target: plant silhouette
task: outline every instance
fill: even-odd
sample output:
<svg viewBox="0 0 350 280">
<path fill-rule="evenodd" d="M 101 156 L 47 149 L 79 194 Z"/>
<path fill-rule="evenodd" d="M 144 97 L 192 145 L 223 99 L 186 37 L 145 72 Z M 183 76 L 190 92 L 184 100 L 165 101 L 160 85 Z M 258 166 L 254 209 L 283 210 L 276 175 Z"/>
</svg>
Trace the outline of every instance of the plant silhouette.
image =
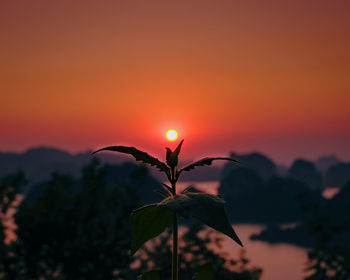
<svg viewBox="0 0 350 280">
<path fill-rule="evenodd" d="M 179 258 L 181 261 L 179 276 L 180 280 L 207 279 L 234 280 L 259 280 L 263 271 L 259 268 L 251 265 L 250 261 L 246 257 L 242 249 L 237 258 L 231 259 L 225 250 L 223 250 L 223 236 L 214 230 L 210 229 L 203 231 L 204 225 L 199 221 L 194 221 L 178 236 L 182 241 L 181 249 L 179 253 Z M 170 279 L 171 275 L 171 247 L 168 245 L 171 238 L 171 229 L 169 228 L 159 238 L 150 240 L 149 246 L 143 246 L 140 250 L 139 259 L 141 263 L 139 271 L 147 271 L 153 268 L 162 268 L 158 270 L 160 279 Z M 192 275 L 195 270 L 196 272 L 197 279 Z M 207 277 L 212 276 L 212 278 Z"/>
<path fill-rule="evenodd" d="M 178 159 L 184 139 L 182 140 L 173 152 L 170 148 L 166 148 L 166 163 L 148 154 L 133 147 L 121 146 L 110 146 L 97 150 L 93 154 L 103 151 L 110 151 L 123 153 L 132 155 L 137 160 L 155 167 L 166 174 L 169 181 L 170 185 L 162 184 L 165 191 L 158 190 L 157 192 L 165 197 L 162 201 L 156 204 L 150 204 L 133 211 L 130 218 L 132 230 L 131 256 L 147 241 L 159 235 L 166 229 L 171 226 L 173 227 L 172 277 L 172 280 L 178 280 L 178 273 L 179 269 L 178 258 L 178 222 L 179 216 L 186 217 L 193 217 L 216 230 L 225 234 L 241 246 L 243 246 L 241 242 L 228 220 L 224 207 L 225 201 L 218 196 L 202 193 L 191 193 L 187 189 L 177 194 L 176 185 L 181 173 L 206 165 L 211 165 L 214 160 L 225 160 L 240 164 L 240 161 L 227 157 L 208 157 L 201 159 L 182 168 L 178 169 Z M 148 274 L 143 277 L 149 277 Z"/>
</svg>

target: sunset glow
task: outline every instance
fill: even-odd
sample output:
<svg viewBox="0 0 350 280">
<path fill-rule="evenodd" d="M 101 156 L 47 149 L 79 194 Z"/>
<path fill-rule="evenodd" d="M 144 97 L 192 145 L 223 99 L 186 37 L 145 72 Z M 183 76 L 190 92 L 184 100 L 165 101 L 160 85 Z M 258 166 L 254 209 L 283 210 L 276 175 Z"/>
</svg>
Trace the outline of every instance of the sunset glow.
<svg viewBox="0 0 350 280">
<path fill-rule="evenodd" d="M 98 4 L 88 1 L 39 1 L 31 2 L 4 1 L 0 14 L 3 23 L 0 31 L 4 39 L 1 45 L 0 112 L 0 150 L 5 151 L 20 151 L 40 145 L 63 148 L 76 152 L 115 142 L 142 146 L 156 153 L 166 139 L 163 134 L 170 126 L 179 129 L 186 140 L 187 156 L 193 158 L 203 151 L 215 154 L 227 154 L 232 151 L 242 152 L 261 151 L 281 162 L 288 162 L 297 157 L 315 158 L 324 154 L 335 154 L 345 160 L 350 159 L 350 116 L 348 106 L 350 102 L 350 80 L 348 76 L 350 69 L 350 1 L 333 1 L 243 1 L 221 0 L 219 5 L 214 1 L 201 0 L 168 2 L 164 1 L 108 1 Z"/>
<path fill-rule="evenodd" d="M 166 138 L 170 141 L 175 141 L 177 139 L 178 135 L 177 131 L 173 129 L 169 130 L 166 133 Z"/>
</svg>

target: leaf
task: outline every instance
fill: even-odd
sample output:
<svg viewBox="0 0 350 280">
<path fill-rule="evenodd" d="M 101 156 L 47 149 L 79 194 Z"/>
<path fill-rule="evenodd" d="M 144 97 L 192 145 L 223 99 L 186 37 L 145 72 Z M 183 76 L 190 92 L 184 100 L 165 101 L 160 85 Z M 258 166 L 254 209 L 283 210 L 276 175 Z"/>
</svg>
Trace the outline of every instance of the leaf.
<svg viewBox="0 0 350 280">
<path fill-rule="evenodd" d="M 171 195 L 167 192 L 162 191 L 162 190 L 155 189 L 153 190 L 156 194 L 157 193 L 162 196 L 166 198 L 170 196 Z"/>
<path fill-rule="evenodd" d="M 198 219 L 207 225 L 215 229 L 220 232 L 224 233 L 236 242 L 243 247 L 241 242 L 228 220 L 224 206 L 225 201 L 219 197 L 214 195 L 199 193 L 188 193 L 184 194 L 179 194 L 165 199 L 159 204 L 167 206 L 171 210 L 178 213 L 185 218 L 190 216 Z"/>
<path fill-rule="evenodd" d="M 152 270 L 154 271 L 149 271 L 142 274 L 142 280 L 158 280 L 160 279 L 159 274 L 157 270 Z"/>
<path fill-rule="evenodd" d="M 172 152 L 170 148 L 166 147 L 165 150 L 166 148 L 166 159 L 168 166 L 169 164 L 169 163 Z"/>
<path fill-rule="evenodd" d="M 194 188 L 194 185 L 190 184 L 192 185 L 190 185 L 187 187 L 182 191 L 181 190 L 181 194 L 185 194 L 188 193 L 191 188 Z"/>
<path fill-rule="evenodd" d="M 167 190 L 169 194 L 173 194 L 173 192 L 172 188 L 167 185 L 164 183 L 160 184 L 164 187 L 163 188 Z"/>
<path fill-rule="evenodd" d="M 160 170 L 164 172 L 168 175 L 169 171 L 169 169 L 166 164 L 157 159 L 157 158 L 153 157 L 145 152 L 139 150 L 134 147 L 120 146 L 110 146 L 98 150 L 92 153 L 93 154 L 94 154 L 101 151 L 111 151 L 129 154 L 133 156 L 137 160 L 135 161 L 140 161 L 144 163 L 150 164 L 151 166 L 155 166 Z"/>
<path fill-rule="evenodd" d="M 213 158 L 211 157 L 207 157 L 190 164 L 179 170 L 179 174 L 184 171 L 190 171 L 190 170 L 195 168 L 199 166 L 210 165 L 211 165 L 214 160 L 226 160 L 234 162 L 238 164 L 243 164 L 239 161 L 231 158 L 225 157 L 217 157 Z"/>
<path fill-rule="evenodd" d="M 173 156 L 174 156 L 178 157 L 179 153 L 180 153 L 182 145 L 184 141 L 185 140 L 181 140 L 181 141 L 177 147 L 174 151 L 172 155 Z"/>
<path fill-rule="evenodd" d="M 212 265 L 211 263 L 207 263 L 205 264 L 200 266 L 197 273 L 196 274 L 193 278 L 193 280 L 212 280 L 214 279 L 214 275 Z"/>
<path fill-rule="evenodd" d="M 178 162 L 178 156 L 181 150 L 182 145 L 184 141 L 185 140 L 182 140 L 177 147 L 173 152 L 168 148 L 166 148 L 167 153 L 166 154 L 166 158 L 168 166 L 173 167 L 177 166 Z"/>
<path fill-rule="evenodd" d="M 135 253 L 144 243 L 152 238 L 157 236 L 161 233 L 167 228 L 173 224 L 173 212 L 163 205 L 151 204 L 140 208 L 133 211 L 130 217 L 132 232 L 131 250 L 130 254 L 134 255 Z"/>
</svg>

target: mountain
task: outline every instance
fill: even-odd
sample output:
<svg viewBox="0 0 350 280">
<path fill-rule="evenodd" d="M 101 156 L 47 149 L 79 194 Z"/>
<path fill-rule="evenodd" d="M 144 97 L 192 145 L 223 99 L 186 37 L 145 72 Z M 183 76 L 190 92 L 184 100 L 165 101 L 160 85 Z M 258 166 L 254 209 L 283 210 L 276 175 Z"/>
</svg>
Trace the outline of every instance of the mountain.
<svg viewBox="0 0 350 280">
<path fill-rule="evenodd" d="M 228 214 L 232 223 L 256 223 L 260 224 L 273 223 L 293 223 L 302 220 L 303 214 L 296 198 L 303 193 L 309 191 L 309 187 L 304 183 L 291 179 L 273 176 L 266 183 L 255 170 L 248 168 L 240 167 L 230 171 L 221 181 L 219 189 L 219 193 L 227 202 L 226 206 Z M 315 196 L 320 197 L 322 193 L 318 192 Z"/>
<path fill-rule="evenodd" d="M 284 227 L 279 224 L 273 223 L 268 225 L 268 227 L 258 234 L 253 235 L 250 239 L 259 240 L 271 243 L 288 243 L 310 248 L 314 246 L 315 238 L 311 235 L 320 234 L 325 230 L 329 240 L 330 244 L 338 246 L 350 248 L 350 181 L 341 187 L 341 191 L 330 200 L 320 199 L 307 199 L 303 206 L 306 211 L 301 222 L 300 222 L 288 227 Z"/>
<path fill-rule="evenodd" d="M 103 162 L 112 163 L 120 163 L 128 160 L 125 156 L 114 154 L 116 155 L 104 154 L 92 156 L 90 152 L 76 154 L 71 154 L 65 151 L 53 148 L 41 147 L 37 148 L 31 149 L 23 153 L 0 153 L 0 177 L 1 177 L 9 173 L 21 170 L 25 172 L 27 178 L 31 184 L 35 184 L 44 180 L 48 180 L 53 172 L 63 173 L 77 177 L 80 176 L 82 167 L 85 165 L 95 157 L 99 159 Z"/>
<path fill-rule="evenodd" d="M 326 175 L 326 179 L 325 179 L 327 186 L 332 187 L 340 187 L 350 181 L 350 163 L 339 163 L 337 164 L 332 166 L 327 169 Z"/>
<path fill-rule="evenodd" d="M 321 172 L 325 174 L 327 170 L 328 169 L 332 166 L 336 165 L 336 164 L 340 163 L 340 160 L 334 155 L 329 155 L 327 156 L 323 156 L 318 158 L 314 163 L 317 169 Z"/>
<path fill-rule="evenodd" d="M 301 182 L 307 184 L 310 188 L 314 190 L 317 189 L 322 189 L 323 185 L 322 176 L 322 174 L 316 169 L 315 164 L 309 161 L 301 159 L 296 159 L 288 171 L 287 177 Z"/>
<path fill-rule="evenodd" d="M 33 184 L 37 183 L 44 180 L 48 180 L 53 172 L 68 174 L 76 177 L 80 176 L 81 168 L 94 158 L 98 158 L 102 163 L 120 164 L 124 162 L 136 162 L 132 156 L 112 152 L 100 153 L 92 156 L 90 152 L 75 154 L 71 154 L 65 151 L 59 149 L 44 147 L 40 147 L 38 148 L 30 149 L 23 153 L 0 153 L 0 177 L 12 172 L 20 170 L 24 171 L 28 180 Z M 204 167 L 193 170 L 193 172 L 184 172 L 180 179 L 186 181 L 219 181 L 221 174 L 222 166 L 204 166 Z M 159 180 L 162 181 L 166 180 L 165 176 L 154 168 L 149 168 L 151 174 Z M 180 166 L 185 165 L 191 162 L 180 162 Z"/>
<path fill-rule="evenodd" d="M 274 176 L 277 175 L 277 168 L 275 164 L 272 160 L 260 153 L 241 154 L 231 153 L 230 157 L 238 160 L 242 162 L 244 167 L 254 170 L 261 178 L 265 181 Z M 243 167 L 231 163 L 227 163 L 224 167 L 222 174 L 223 179 L 231 170 Z"/>
</svg>

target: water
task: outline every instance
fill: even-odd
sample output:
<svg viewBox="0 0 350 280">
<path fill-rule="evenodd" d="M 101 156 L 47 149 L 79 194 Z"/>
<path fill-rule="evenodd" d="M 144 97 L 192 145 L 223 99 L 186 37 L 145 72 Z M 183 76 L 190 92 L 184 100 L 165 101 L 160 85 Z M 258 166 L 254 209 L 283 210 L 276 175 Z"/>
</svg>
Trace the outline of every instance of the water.
<svg viewBox="0 0 350 280">
<path fill-rule="evenodd" d="M 265 227 L 261 225 L 247 224 L 241 224 L 233 226 L 244 245 L 247 257 L 251 260 L 251 264 L 262 268 L 263 272 L 261 280 L 302 280 L 305 276 L 304 270 L 307 263 L 307 250 L 300 247 L 288 244 L 271 244 L 260 241 L 253 241 L 249 239 L 252 234 L 261 232 Z M 178 190 L 180 191 L 190 185 L 194 185 L 201 191 L 213 194 L 217 194 L 219 185 L 219 182 L 215 181 L 207 181 L 205 182 L 182 182 L 178 183 Z M 229 238 L 223 235 L 223 247 L 222 249 L 228 253 L 230 257 L 237 259 L 241 248 Z"/>
<path fill-rule="evenodd" d="M 322 192 L 322 196 L 327 199 L 331 199 L 332 198 L 337 194 L 340 192 L 340 188 L 334 187 L 332 188 L 327 188 Z"/>
<path fill-rule="evenodd" d="M 262 268 L 263 272 L 261 280 L 301 280 L 305 276 L 304 272 L 307 260 L 307 251 L 303 248 L 287 244 L 271 244 L 259 241 L 253 241 L 248 238 L 255 233 L 259 233 L 264 227 L 260 225 L 255 225 L 247 224 L 245 225 L 233 225 L 234 228 L 244 245 L 244 248 L 246 252 L 246 256 L 251 260 L 251 264 Z M 231 257 L 237 258 L 240 248 L 229 238 L 225 236 L 224 238 L 223 245 L 224 250 L 228 252 Z"/>
</svg>

